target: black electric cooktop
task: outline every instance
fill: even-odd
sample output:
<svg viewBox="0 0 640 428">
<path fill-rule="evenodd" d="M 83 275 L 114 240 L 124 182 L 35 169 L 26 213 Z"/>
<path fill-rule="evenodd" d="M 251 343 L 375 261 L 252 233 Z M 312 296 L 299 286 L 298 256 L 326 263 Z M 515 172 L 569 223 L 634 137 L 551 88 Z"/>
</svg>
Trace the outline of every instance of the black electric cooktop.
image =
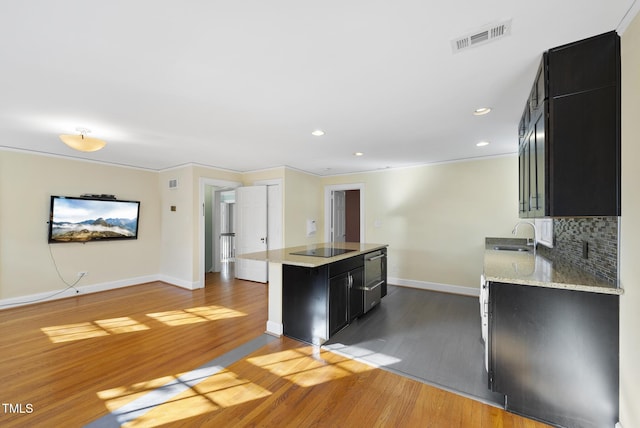
<svg viewBox="0 0 640 428">
<path fill-rule="evenodd" d="M 297 252 L 293 252 L 289 254 L 296 255 L 322 257 L 327 258 L 332 257 L 346 253 L 351 252 L 357 250 L 339 248 L 327 247 L 321 247 L 319 248 L 309 249 Z"/>
</svg>

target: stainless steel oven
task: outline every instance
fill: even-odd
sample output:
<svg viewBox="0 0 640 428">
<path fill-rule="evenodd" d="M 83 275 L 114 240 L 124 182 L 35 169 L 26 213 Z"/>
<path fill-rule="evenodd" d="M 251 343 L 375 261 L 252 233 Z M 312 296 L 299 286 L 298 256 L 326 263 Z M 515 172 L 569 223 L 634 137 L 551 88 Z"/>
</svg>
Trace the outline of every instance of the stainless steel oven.
<svg viewBox="0 0 640 428">
<path fill-rule="evenodd" d="M 382 288 L 386 280 L 385 270 L 386 266 L 386 255 L 383 249 L 365 254 L 364 265 L 364 311 L 365 313 L 375 306 L 380 302 L 382 295 Z"/>
</svg>

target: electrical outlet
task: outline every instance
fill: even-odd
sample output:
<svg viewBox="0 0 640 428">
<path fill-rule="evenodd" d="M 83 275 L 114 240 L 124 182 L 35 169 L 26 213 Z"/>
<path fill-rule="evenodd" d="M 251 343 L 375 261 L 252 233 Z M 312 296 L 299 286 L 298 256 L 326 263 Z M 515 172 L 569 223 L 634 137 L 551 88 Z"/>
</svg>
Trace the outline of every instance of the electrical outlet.
<svg viewBox="0 0 640 428">
<path fill-rule="evenodd" d="M 81 278 L 88 275 L 90 273 L 87 271 L 79 271 L 77 274 L 78 277 Z"/>
<path fill-rule="evenodd" d="M 588 241 L 584 240 L 582 242 L 582 258 L 587 259 L 588 259 L 589 255 L 589 245 Z"/>
</svg>

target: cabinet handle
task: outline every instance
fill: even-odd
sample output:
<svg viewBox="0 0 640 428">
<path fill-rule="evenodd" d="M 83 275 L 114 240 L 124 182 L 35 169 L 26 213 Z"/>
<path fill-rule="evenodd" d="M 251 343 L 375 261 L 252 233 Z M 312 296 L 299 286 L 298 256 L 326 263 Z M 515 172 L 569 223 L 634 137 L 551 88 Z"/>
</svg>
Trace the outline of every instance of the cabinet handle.
<svg viewBox="0 0 640 428">
<path fill-rule="evenodd" d="M 374 285 L 375 286 L 369 287 L 362 287 L 363 290 L 367 291 L 371 291 L 380 286 L 386 281 L 382 280 Z"/>
<path fill-rule="evenodd" d="M 370 258 L 367 258 L 366 261 L 372 261 L 380 259 L 385 257 L 385 255 L 383 254 L 379 254 L 381 255 L 374 256 Z"/>
</svg>

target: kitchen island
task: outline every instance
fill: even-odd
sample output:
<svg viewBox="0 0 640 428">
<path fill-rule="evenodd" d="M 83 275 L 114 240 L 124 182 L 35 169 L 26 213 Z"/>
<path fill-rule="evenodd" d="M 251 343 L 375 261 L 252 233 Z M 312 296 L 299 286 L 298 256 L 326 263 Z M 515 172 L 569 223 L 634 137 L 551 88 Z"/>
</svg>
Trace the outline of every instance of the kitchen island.
<svg viewBox="0 0 640 428">
<path fill-rule="evenodd" d="M 347 323 L 358 310 L 359 302 L 358 295 L 366 296 L 366 289 L 376 287 L 386 291 L 386 244 L 348 243 L 320 243 L 311 245 L 292 247 L 242 255 L 237 256 L 246 259 L 267 261 L 269 266 L 268 319 L 266 329 L 267 333 L 279 336 L 283 334 L 314 344 L 322 344 L 347 318 Z M 366 259 L 380 254 L 385 255 L 375 260 L 385 263 L 380 265 L 384 279 L 372 284 L 367 283 L 364 270 Z M 366 309 L 362 301 L 362 311 Z"/>
<path fill-rule="evenodd" d="M 619 297 L 623 292 L 617 285 L 591 275 L 562 260 L 551 260 L 533 252 L 524 242 L 513 240 L 491 241 L 487 238 L 485 250 L 483 286 L 481 292 L 481 311 L 486 349 L 485 355 L 490 389 L 505 395 L 505 409 L 561 427 L 587 427 L 614 426 L 618 419 L 619 361 L 618 325 Z"/>
</svg>

